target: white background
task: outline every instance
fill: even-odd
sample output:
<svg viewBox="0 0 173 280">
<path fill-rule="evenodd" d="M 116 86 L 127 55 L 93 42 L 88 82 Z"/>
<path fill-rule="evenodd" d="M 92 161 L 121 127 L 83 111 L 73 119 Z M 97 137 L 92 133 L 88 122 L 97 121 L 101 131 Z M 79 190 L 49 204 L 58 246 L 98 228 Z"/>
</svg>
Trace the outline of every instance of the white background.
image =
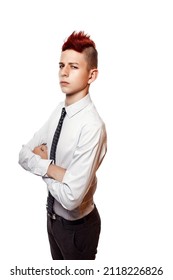
<svg viewBox="0 0 173 280">
<path fill-rule="evenodd" d="M 170 1 L 122 1 L 99 1 L 89 0 L 85 1 L 73 0 L 60 1 L 50 0 L 11 1 L 7 0 L 0 3 L 0 76 L 1 108 L 0 112 L 1 146 L 1 201 L 0 205 L 1 225 L 1 257 L 5 279 L 11 279 L 8 271 L 16 265 L 22 268 L 36 266 L 42 268 L 60 264 L 51 261 L 47 237 L 45 204 L 47 194 L 46 187 L 40 178 L 26 172 L 18 164 L 18 155 L 22 145 L 28 141 L 47 119 L 55 107 L 64 97 L 59 88 L 58 81 L 58 65 L 61 47 L 65 39 L 75 30 L 84 30 L 95 41 L 99 54 L 99 76 L 97 81 L 91 85 L 91 96 L 107 126 L 108 142 L 108 153 L 98 173 L 98 187 L 95 198 L 102 220 L 102 229 L 98 251 L 97 259 L 90 267 L 119 266 L 162 266 L 165 274 L 157 279 L 171 279 L 171 270 L 173 255 L 173 228 L 172 223 L 173 205 L 172 201 L 173 173 L 173 134 L 172 130 L 173 118 L 173 9 Z"/>
</svg>

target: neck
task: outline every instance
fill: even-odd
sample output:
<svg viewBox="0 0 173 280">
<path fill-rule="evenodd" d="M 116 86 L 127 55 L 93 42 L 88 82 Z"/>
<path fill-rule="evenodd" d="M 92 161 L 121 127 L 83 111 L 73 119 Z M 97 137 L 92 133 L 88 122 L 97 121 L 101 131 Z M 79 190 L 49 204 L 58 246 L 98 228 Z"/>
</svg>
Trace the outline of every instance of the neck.
<svg viewBox="0 0 173 280">
<path fill-rule="evenodd" d="M 65 101 L 65 105 L 68 106 L 78 101 L 84 97 L 88 94 L 88 90 L 87 92 L 80 92 L 76 94 L 67 94 L 66 97 Z"/>
</svg>

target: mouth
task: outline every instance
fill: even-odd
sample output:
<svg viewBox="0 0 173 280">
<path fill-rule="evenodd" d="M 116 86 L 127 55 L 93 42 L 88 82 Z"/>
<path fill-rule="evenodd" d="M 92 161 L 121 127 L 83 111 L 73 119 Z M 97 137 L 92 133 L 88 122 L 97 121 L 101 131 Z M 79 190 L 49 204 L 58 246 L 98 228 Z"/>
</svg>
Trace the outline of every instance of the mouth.
<svg viewBox="0 0 173 280">
<path fill-rule="evenodd" d="M 60 85 L 65 86 L 69 84 L 69 83 L 65 81 L 61 81 L 60 84 Z"/>
</svg>

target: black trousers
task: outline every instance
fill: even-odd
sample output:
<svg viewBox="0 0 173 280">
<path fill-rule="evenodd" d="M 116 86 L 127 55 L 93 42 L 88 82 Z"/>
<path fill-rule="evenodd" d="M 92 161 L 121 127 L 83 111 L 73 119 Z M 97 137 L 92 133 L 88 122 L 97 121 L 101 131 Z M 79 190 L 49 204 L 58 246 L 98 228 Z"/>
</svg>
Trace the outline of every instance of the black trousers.
<svg viewBox="0 0 173 280">
<path fill-rule="evenodd" d="M 101 222 L 99 214 L 95 206 L 94 210 L 85 217 L 79 220 L 75 221 L 68 221 L 57 215 L 55 220 L 48 216 L 47 221 L 47 227 L 50 246 L 52 256 L 53 260 L 94 260 L 96 256 L 101 226 Z"/>
</svg>

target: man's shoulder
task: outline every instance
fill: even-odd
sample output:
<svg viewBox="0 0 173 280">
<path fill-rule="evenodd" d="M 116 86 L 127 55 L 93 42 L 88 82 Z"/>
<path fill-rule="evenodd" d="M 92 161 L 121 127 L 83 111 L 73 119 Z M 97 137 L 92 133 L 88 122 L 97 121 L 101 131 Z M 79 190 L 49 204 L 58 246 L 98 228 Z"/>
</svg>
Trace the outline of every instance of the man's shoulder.
<svg viewBox="0 0 173 280">
<path fill-rule="evenodd" d="M 104 122 L 97 110 L 94 104 L 95 103 L 91 103 L 88 107 L 85 112 L 85 116 L 84 121 L 85 119 L 86 124 L 91 125 L 101 126 L 100 127 L 104 126 Z"/>
<path fill-rule="evenodd" d="M 100 131 L 101 134 L 102 132 L 107 130 L 105 128 L 105 124 L 104 122 L 96 110 L 88 110 L 85 114 L 85 115 L 82 121 L 82 127 L 81 127 L 83 132 L 87 132 L 92 134 L 92 132 L 95 133 Z"/>
</svg>

